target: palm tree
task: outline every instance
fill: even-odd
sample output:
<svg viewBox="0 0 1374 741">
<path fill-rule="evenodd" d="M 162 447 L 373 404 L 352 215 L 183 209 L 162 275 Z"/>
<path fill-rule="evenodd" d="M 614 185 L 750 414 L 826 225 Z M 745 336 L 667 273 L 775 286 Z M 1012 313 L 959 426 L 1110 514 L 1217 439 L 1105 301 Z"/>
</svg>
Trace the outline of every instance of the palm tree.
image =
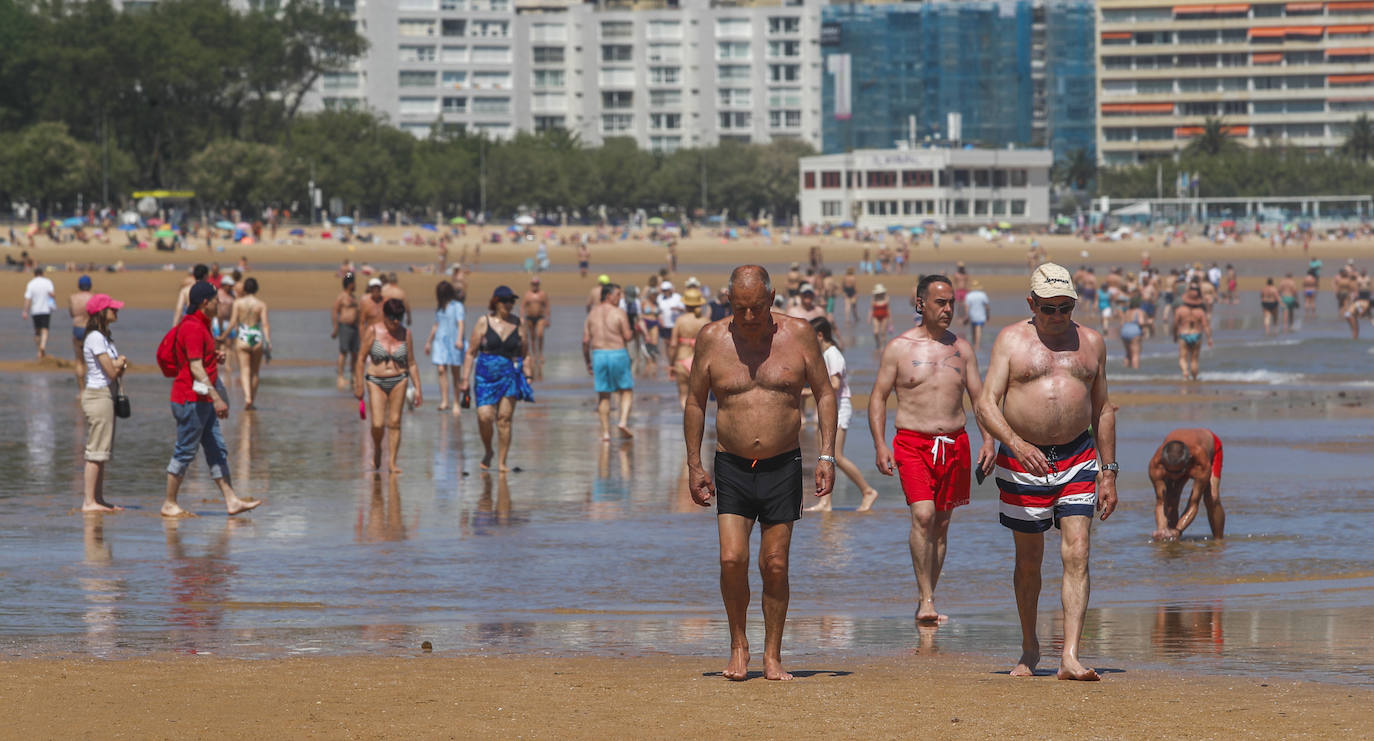
<svg viewBox="0 0 1374 741">
<path fill-rule="evenodd" d="M 1374 124 L 1368 114 L 1362 114 L 1351 123 L 1350 133 L 1341 149 L 1344 153 L 1362 163 L 1368 162 L 1374 154 Z"/>
<path fill-rule="evenodd" d="M 1054 181 L 1070 189 L 1083 190 L 1096 176 L 1096 165 L 1088 151 L 1084 148 L 1078 148 L 1069 151 L 1054 167 Z"/>
<path fill-rule="evenodd" d="M 1238 145 L 1230 137 L 1231 127 L 1226 125 L 1220 118 L 1207 117 L 1204 122 L 1201 133 L 1192 139 L 1183 151 L 1184 157 L 1201 155 L 1214 156 L 1230 150 Z"/>
</svg>

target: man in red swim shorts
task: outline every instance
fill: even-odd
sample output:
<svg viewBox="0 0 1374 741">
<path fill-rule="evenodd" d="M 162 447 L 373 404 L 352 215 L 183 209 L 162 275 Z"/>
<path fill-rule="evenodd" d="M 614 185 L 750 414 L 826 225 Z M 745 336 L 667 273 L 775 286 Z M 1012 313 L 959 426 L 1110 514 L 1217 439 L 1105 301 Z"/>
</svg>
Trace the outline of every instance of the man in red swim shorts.
<svg viewBox="0 0 1374 741">
<path fill-rule="evenodd" d="M 1156 494 L 1154 540 L 1177 540 L 1198 514 L 1200 500 L 1206 508 L 1208 520 L 1214 538 L 1224 538 L 1225 513 L 1220 501 L 1219 488 L 1223 464 L 1223 447 L 1218 435 L 1205 428 L 1177 429 L 1167 435 L 1164 442 L 1154 454 L 1149 464 L 1149 475 Z M 1181 514 L 1179 507 L 1183 486 L 1190 479 L 1193 483 L 1188 502 Z"/>
<path fill-rule="evenodd" d="M 966 393 L 975 398 L 982 389 L 978 365 L 972 346 L 948 330 L 955 311 L 954 289 L 948 277 L 929 274 L 917 286 L 916 308 L 923 318 L 922 323 L 893 339 L 885 348 L 869 404 L 868 415 L 878 470 L 886 476 L 898 472 L 912 517 L 909 544 L 920 596 L 916 619 L 924 623 L 936 623 L 947 618 L 936 610 L 932 598 L 945 556 L 948 529 L 953 509 L 969 503 L 971 460 L 963 401 Z M 890 450 L 885 439 L 887 396 L 895 389 L 897 394 L 896 436 Z M 995 455 L 993 439 L 984 432 L 977 462 L 984 473 L 992 471 Z"/>
</svg>

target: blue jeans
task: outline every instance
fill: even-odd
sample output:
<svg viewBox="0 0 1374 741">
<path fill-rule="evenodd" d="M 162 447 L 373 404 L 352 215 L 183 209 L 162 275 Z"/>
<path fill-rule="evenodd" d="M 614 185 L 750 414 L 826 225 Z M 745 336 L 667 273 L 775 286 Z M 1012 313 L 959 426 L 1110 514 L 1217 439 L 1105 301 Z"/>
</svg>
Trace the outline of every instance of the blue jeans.
<svg viewBox="0 0 1374 741">
<path fill-rule="evenodd" d="M 227 450 L 212 403 L 208 402 L 172 403 L 171 408 L 177 424 L 177 436 L 174 451 L 166 472 L 179 478 L 184 476 L 187 469 L 194 459 L 198 444 L 202 448 L 213 479 L 227 478 Z"/>
</svg>

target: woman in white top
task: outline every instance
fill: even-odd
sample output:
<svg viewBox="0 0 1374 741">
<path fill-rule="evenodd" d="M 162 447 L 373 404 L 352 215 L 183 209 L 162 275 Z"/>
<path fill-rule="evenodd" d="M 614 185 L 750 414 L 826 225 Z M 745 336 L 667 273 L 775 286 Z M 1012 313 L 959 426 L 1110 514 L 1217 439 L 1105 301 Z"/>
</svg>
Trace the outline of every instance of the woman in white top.
<svg viewBox="0 0 1374 741">
<path fill-rule="evenodd" d="M 836 466 L 862 491 L 862 500 L 856 511 L 863 512 L 870 510 L 878 495 L 877 490 L 868 485 L 857 466 L 844 455 L 845 438 L 852 416 L 851 390 L 846 378 L 847 372 L 846 362 L 840 349 L 834 341 L 832 324 L 824 317 L 817 317 L 810 320 L 817 333 L 832 388 L 836 389 L 838 401 L 838 422 L 835 443 Z M 833 495 L 822 499 L 818 504 L 808 507 L 807 511 L 830 511 Z"/>
<path fill-rule="evenodd" d="M 104 468 L 111 457 L 115 425 L 114 396 L 118 382 L 128 367 L 128 358 L 117 353 L 109 327 L 117 320 L 118 311 L 125 305 L 104 294 L 95 294 L 86 303 L 88 318 L 83 346 L 83 357 L 86 368 L 85 386 L 81 395 L 81 405 L 88 421 L 88 437 L 84 456 L 85 460 L 83 512 L 111 512 L 123 509 L 105 502 L 103 494 Z"/>
</svg>

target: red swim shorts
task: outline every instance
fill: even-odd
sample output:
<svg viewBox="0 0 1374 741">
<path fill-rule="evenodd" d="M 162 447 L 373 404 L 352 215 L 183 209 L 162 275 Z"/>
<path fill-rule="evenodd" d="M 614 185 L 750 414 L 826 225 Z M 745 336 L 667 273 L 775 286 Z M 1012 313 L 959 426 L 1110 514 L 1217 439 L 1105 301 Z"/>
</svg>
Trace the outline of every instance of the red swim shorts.
<svg viewBox="0 0 1374 741">
<path fill-rule="evenodd" d="M 1214 452 L 1212 462 L 1211 477 L 1221 478 L 1223 464 L 1223 448 L 1221 440 L 1213 433 L 1214 447 Z"/>
<path fill-rule="evenodd" d="M 971 457 L 968 437 L 964 430 L 946 435 L 931 435 L 899 428 L 893 442 L 894 458 L 907 503 L 933 500 L 938 511 L 948 511 L 969 503 L 970 493 Z"/>
</svg>

